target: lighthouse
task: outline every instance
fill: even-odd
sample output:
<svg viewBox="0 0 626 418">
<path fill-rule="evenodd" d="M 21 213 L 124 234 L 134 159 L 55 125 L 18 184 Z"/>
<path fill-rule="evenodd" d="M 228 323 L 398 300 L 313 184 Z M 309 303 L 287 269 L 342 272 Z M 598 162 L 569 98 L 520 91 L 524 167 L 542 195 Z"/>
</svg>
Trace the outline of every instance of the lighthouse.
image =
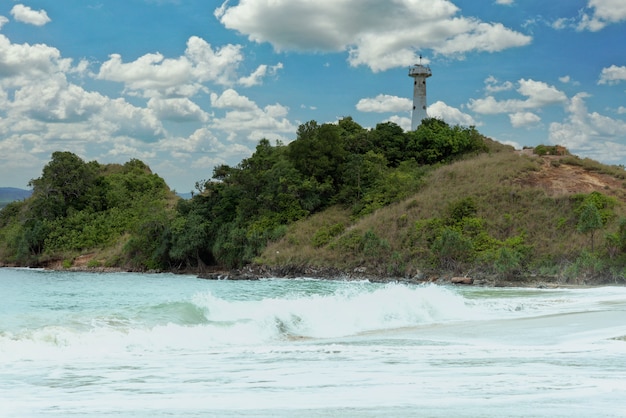
<svg viewBox="0 0 626 418">
<path fill-rule="evenodd" d="M 427 109 L 426 94 L 426 79 L 432 75 L 431 69 L 427 66 L 421 64 L 421 55 L 420 57 L 420 63 L 410 67 L 408 75 L 414 79 L 413 98 L 413 106 L 412 113 L 411 130 L 415 131 L 421 123 L 423 119 L 427 118 L 426 107 Z"/>
</svg>

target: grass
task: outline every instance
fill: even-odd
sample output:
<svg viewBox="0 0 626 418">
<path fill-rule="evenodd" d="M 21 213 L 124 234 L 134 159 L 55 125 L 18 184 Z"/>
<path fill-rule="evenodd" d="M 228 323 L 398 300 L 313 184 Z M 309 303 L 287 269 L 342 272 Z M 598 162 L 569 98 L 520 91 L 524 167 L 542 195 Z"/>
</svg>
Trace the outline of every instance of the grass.
<svg viewBox="0 0 626 418">
<path fill-rule="evenodd" d="M 572 265 L 588 246 L 590 238 L 576 231 L 578 217 L 575 212 L 576 201 L 569 196 L 550 197 L 543 189 L 524 185 L 523 179 L 531 172 L 541 169 L 541 159 L 534 157 L 522 156 L 503 148 L 495 152 L 476 156 L 434 169 L 425 176 L 425 184 L 419 192 L 405 200 L 395 203 L 357 220 L 351 222 L 348 210 L 336 207 L 297 223 L 291 227 L 283 239 L 270 245 L 258 260 L 263 263 L 273 265 L 308 265 L 334 267 L 344 270 L 366 267 L 379 273 L 394 271 L 401 275 L 412 275 L 425 268 L 428 249 L 416 244 L 416 222 L 434 218 L 445 218 L 451 205 L 464 198 L 471 197 L 476 203 L 476 216 L 484 220 L 484 225 L 490 236 L 501 241 L 523 233 L 527 244 L 531 246 L 533 265 L 528 267 L 536 272 L 560 270 L 555 265 L 563 266 Z M 312 237 L 321 230 L 340 223 L 346 227 L 342 232 L 328 240 L 328 244 L 316 247 L 312 242 Z M 596 234 L 596 246 L 601 249 L 604 232 L 615 232 L 618 217 L 626 215 L 623 202 L 615 209 L 616 219 L 608 224 L 602 234 Z M 344 244 L 364 240 L 367 235 L 369 242 L 378 242 L 380 247 L 366 255 Z M 600 170 L 601 165 L 582 160 L 584 165 L 600 172 L 613 172 L 611 167 Z M 566 156 L 567 163 L 573 158 Z"/>
</svg>

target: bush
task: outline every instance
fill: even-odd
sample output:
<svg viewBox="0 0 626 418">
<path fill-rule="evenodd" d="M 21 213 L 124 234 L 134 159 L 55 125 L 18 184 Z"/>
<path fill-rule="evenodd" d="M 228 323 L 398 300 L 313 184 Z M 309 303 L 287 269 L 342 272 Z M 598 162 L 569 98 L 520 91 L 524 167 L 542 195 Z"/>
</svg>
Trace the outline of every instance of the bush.
<svg viewBox="0 0 626 418">
<path fill-rule="evenodd" d="M 473 259 L 474 253 L 473 245 L 470 239 L 464 236 L 458 231 L 452 228 L 446 227 L 433 243 L 431 249 L 437 261 L 438 267 L 456 272 L 462 270 L 463 265 Z"/>
<path fill-rule="evenodd" d="M 312 245 L 317 248 L 322 247 L 328 244 L 335 237 L 341 234 L 345 229 L 344 223 L 338 223 L 330 226 L 324 226 L 317 230 L 313 236 L 311 240 Z"/>
</svg>

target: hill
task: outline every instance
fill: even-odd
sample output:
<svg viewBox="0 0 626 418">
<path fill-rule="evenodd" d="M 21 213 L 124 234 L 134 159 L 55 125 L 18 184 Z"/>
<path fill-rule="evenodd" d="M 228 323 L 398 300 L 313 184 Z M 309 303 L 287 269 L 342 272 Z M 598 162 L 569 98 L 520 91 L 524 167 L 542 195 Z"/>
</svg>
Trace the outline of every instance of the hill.
<svg viewBox="0 0 626 418">
<path fill-rule="evenodd" d="M 478 155 L 435 168 L 426 175 L 421 189 L 413 195 L 367 216 L 355 219 L 349 210 L 337 207 L 292 225 L 283 239 L 268 246 L 257 262 L 280 273 L 314 275 L 329 268 L 347 276 L 376 278 L 391 277 L 415 281 L 432 280 L 460 275 L 473 277 L 492 284 L 509 280 L 518 283 L 528 279 L 562 283 L 624 282 L 624 217 L 626 213 L 626 174 L 623 169 L 572 156 L 537 155 L 528 150 L 522 152 L 501 148 L 496 152 Z M 584 228 L 583 208 L 593 206 L 602 222 L 591 228 Z"/>
<path fill-rule="evenodd" d="M 168 223 L 178 199 L 159 176 L 152 173 L 149 167 L 139 160 L 131 160 L 123 165 L 86 162 L 71 152 L 53 152 L 51 161 L 43 168 L 41 177 L 30 181 L 33 188 L 32 195 L 26 199 L 13 201 L 0 211 L 0 265 L 7 265 L 69 268 L 90 257 L 89 268 L 119 268 L 135 270 L 143 270 L 162 267 L 154 258 L 154 246 L 160 244 L 157 238 Z"/>
<path fill-rule="evenodd" d="M 11 202 L 25 199 L 29 197 L 33 191 L 16 188 L 10 187 L 0 187 L 0 209 L 7 205 L 7 204 Z"/>
<path fill-rule="evenodd" d="M 242 278 L 258 276 L 344 276 L 386 280 L 426 281 L 468 276 L 484 283 L 521 283 L 528 278 L 558 283 L 626 282 L 626 205 L 624 169 L 569 155 L 563 147 L 540 146 L 520 152 L 483 136 L 473 127 L 450 126 L 438 119 L 426 119 L 416 131 L 406 132 L 390 121 L 366 130 L 348 117 L 333 124 L 305 123 L 298 128 L 297 137 L 287 145 L 262 139 L 251 156 L 233 167 L 225 165 L 216 167 L 210 180 L 199 181 L 190 199 L 178 198 L 159 176 L 138 159 L 122 165 L 85 162 L 69 152 L 55 152 L 39 178 L 32 181 L 34 195 L 23 201 L 12 202 L 0 212 L 0 264 L 89 269 L 102 268 L 196 272 L 205 277 L 218 277 L 221 271 L 238 271 Z"/>
</svg>

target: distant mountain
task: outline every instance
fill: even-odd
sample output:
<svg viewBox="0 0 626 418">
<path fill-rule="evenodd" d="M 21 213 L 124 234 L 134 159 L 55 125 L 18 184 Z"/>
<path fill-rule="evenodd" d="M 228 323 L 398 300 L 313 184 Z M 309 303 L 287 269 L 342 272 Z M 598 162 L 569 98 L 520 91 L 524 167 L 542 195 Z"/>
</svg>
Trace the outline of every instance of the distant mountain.
<svg viewBox="0 0 626 418">
<path fill-rule="evenodd" d="M 9 203 L 14 201 L 26 199 L 32 194 L 32 190 L 26 190 L 17 188 L 9 187 L 0 187 L 0 208 L 4 207 Z"/>
</svg>

